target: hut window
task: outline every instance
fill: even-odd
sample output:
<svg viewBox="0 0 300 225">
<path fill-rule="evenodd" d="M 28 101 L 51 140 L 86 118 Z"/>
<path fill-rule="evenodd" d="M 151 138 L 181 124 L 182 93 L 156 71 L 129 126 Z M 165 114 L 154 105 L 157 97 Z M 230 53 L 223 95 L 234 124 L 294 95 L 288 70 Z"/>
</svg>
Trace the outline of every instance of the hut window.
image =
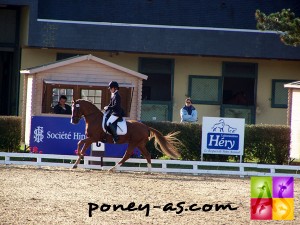
<svg viewBox="0 0 300 225">
<path fill-rule="evenodd" d="M 71 105 L 73 99 L 77 99 L 81 98 L 83 99 L 90 100 L 94 104 L 101 110 L 105 106 L 109 104 L 111 94 L 110 93 L 106 86 L 93 86 L 73 84 L 65 84 L 49 83 L 51 82 L 45 83 L 44 81 L 43 90 L 42 109 L 42 113 L 53 113 L 53 107 L 58 103 L 60 95 L 66 95 L 67 99 L 67 104 Z M 125 112 L 126 116 L 130 116 L 130 111 L 133 91 L 133 87 L 120 87 L 119 91 L 122 99 L 122 104 L 121 106 Z"/>
<path fill-rule="evenodd" d="M 220 104 L 221 100 L 221 96 L 220 92 L 221 88 L 221 77 L 215 76 L 200 76 L 190 75 L 189 78 L 189 82 L 188 95 L 193 99 L 193 103 L 204 104 Z"/>
<path fill-rule="evenodd" d="M 101 110 L 101 106 L 102 90 L 94 89 L 81 89 L 81 98 L 83 99 L 90 100 L 92 102 Z"/>
<path fill-rule="evenodd" d="M 67 98 L 67 104 L 69 104 L 70 105 L 74 96 L 74 87 L 71 85 L 70 85 L 48 84 L 44 83 L 43 88 L 42 111 L 42 113 L 53 113 L 53 109 L 54 107 L 58 102 L 61 95 L 65 95 Z"/>
<path fill-rule="evenodd" d="M 286 88 L 284 88 L 284 84 L 290 83 L 296 81 L 294 80 L 285 80 L 273 79 L 272 82 L 272 90 L 271 107 L 274 108 L 287 108 L 288 102 L 288 89 Z"/>
<path fill-rule="evenodd" d="M 54 107 L 59 101 L 59 99 L 61 95 L 65 95 L 67 98 L 67 102 L 65 103 L 70 104 L 71 104 L 73 97 L 73 89 L 71 88 L 53 88 L 52 91 L 52 102 L 51 106 Z"/>
</svg>

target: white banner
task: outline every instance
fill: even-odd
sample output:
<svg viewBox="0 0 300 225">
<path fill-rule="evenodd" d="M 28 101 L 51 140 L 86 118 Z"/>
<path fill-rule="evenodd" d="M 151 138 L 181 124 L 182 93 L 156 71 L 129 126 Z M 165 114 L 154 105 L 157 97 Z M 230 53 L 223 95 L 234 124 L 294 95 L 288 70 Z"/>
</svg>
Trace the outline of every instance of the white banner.
<svg viewBox="0 0 300 225">
<path fill-rule="evenodd" d="M 244 137 L 245 123 L 245 119 L 237 118 L 231 118 L 209 117 L 203 117 L 202 126 L 202 154 L 213 154 L 236 155 L 243 155 L 244 145 Z"/>
</svg>

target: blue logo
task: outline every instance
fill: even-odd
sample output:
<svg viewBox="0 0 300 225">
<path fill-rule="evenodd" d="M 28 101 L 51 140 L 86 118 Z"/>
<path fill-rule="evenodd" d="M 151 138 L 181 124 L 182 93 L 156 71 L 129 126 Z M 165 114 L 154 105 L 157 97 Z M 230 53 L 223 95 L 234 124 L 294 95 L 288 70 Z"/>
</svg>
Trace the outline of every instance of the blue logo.
<svg viewBox="0 0 300 225">
<path fill-rule="evenodd" d="M 33 135 L 34 141 L 34 142 L 41 143 L 39 142 L 43 142 L 44 134 L 43 136 L 44 130 L 43 132 L 43 127 L 39 126 L 37 126 L 34 131 L 34 137 Z"/>
<path fill-rule="evenodd" d="M 214 124 L 212 128 L 211 127 L 212 131 L 213 132 L 207 133 L 207 148 L 210 149 L 235 150 L 239 150 L 239 134 L 235 134 L 237 128 L 232 127 L 229 125 L 225 123 L 224 119 L 220 119 L 218 123 Z"/>
</svg>

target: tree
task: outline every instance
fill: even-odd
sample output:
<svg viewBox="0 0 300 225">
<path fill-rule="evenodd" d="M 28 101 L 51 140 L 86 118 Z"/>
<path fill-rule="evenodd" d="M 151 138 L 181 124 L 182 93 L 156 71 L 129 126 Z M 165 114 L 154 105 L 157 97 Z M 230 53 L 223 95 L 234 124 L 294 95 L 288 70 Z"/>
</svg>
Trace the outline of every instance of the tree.
<svg viewBox="0 0 300 225">
<path fill-rule="evenodd" d="M 266 30 L 270 30 L 277 31 L 280 35 L 280 37 L 281 41 L 287 45 L 298 46 L 300 45 L 300 18 L 296 18 L 294 13 L 289 10 L 291 9 L 284 9 L 280 12 L 272 13 L 269 15 L 267 15 L 259 10 L 256 10 L 255 17 L 257 21 L 257 28 L 264 31 Z"/>
</svg>

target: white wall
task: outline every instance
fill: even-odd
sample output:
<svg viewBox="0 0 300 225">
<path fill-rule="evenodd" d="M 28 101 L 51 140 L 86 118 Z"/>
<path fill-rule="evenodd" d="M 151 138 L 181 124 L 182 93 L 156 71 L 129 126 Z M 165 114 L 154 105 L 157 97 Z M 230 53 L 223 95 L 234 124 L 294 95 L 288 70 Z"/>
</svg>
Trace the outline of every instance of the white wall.
<svg viewBox="0 0 300 225">
<path fill-rule="evenodd" d="M 291 110 L 291 144 L 290 157 L 293 158 L 300 159 L 300 89 L 292 89 L 292 93 Z"/>
</svg>

